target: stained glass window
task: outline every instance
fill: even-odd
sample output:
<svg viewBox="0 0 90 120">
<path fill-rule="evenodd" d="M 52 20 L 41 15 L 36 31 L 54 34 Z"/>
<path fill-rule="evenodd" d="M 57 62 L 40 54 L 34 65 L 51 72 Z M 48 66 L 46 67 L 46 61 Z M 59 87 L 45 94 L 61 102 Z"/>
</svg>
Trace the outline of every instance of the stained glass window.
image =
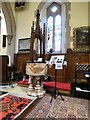
<svg viewBox="0 0 90 120">
<path fill-rule="evenodd" d="M 55 18 L 55 51 L 58 51 L 56 52 L 61 51 L 61 16 L 59 15 L 58 14 Z"/>
<path fill-rule="evenodd" d="M 56 12 L 57 8 L 56 6 L 53 6 L 51 9 L 52 12 Z"/>
<path fill-rule="evenodd" d="M 53 39 L 53 17 L 50 16 L 48 19 L 48 25 L 47 29 L 48 27 L 47 32 L 47 37 L 48 41 L 47 46 L 48 49 L 46 50 L 49 51 L 53 46 L 52 47 Z"/>
<path fill-rule="evenodd" d="M 48 11 L 47 27 L 47 44 L 46 42 L 47 46 L 46 51 L 49 52 L 52 47 L 54 53 L 55 52 L 60 52 L 61 50 L 61 42 L 62 44 L 61 40 L 62 40 L 61 36 L 62 32 L 61 25 L 61 16 L 60 9 L 60 5 L 58 4 L 53 3 L 53 4 L 49 6 Z"/>
</svg>

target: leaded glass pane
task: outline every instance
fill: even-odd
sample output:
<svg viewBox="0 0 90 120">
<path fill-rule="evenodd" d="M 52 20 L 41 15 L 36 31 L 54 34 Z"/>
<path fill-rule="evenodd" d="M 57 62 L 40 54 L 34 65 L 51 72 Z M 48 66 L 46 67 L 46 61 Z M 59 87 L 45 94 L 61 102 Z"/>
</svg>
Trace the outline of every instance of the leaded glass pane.
<svg viewBox="0 0 90 120">
<path fill-rule="evenodd" d="M 48 51 L 52 48 L 53 40 L 53 17 L 50 16 L 48 19 L 47 34 L 47 51 L 50 52 Z"/>
<path fill-rule="evenodd" d="M 61 49 L 61 16 L 59 15 L 58 14 L 55 18 L 55 52 L 58 51 L 62 50 Z"/>
<path fill-rule="evenodd" d="M 52 12 L 56 12 L 58 8 L 55 6 L 54 5 L 51 9 Z"/>
</svg>

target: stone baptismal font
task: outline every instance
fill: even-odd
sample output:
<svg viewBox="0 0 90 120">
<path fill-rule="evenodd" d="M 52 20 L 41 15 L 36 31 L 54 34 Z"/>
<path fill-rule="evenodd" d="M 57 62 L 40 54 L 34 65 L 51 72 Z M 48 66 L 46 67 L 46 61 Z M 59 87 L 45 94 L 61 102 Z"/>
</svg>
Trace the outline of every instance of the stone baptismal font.
<svg viewBox="0 0 90 120">
<path fill-rule="evenodd" d="M 26 74 L 29 75 L 29 84 L 30 82 L 29 88 L 27 93 L 28 95 L 42 97 L 45 93 L 45 89 L 44 91 L 43 86 L 41 82 L 40 76 L 44 76 L 47 72 L 47 67 L 45 63 L 27 63 L 26 68 Z"/>
<path fill-rule="evenodd" d="M 42 29 L 41 29 L 39 24 L 40 18 L 39 10 L 37 10 L 37 16 L 36 27 L 34 30 L 34 21 L 32 26 L 31 29 L 31 33 L 30 48 L 30 61 L 27 62 L 26 67 L 26 73 L 29 77 L 29 82 L 30 84 L 28 89 L 27 94 L 31 96 L 43 97 L 44 93 L 45 95 L 45 90 L 43 88 L 42 82 L 41 78 L 40 80 L 41 76 L 45 76 L 47 72 L 47 66 L 44 59 L 45 55 L 45 23 L 43 27 L 43 32 L 42 34 Z M 34 57 L 35 55 L 34 46 L 35 40 L 39 41 L 39 44 L 37 44 L 37 48 L 40 44 L 39 50 L 40 52 L 39 54 L 36 50 L 37 54 L 37 59 L 40 58 L 42 58 L 42 61 L 36 61 Z"/>
</svg>

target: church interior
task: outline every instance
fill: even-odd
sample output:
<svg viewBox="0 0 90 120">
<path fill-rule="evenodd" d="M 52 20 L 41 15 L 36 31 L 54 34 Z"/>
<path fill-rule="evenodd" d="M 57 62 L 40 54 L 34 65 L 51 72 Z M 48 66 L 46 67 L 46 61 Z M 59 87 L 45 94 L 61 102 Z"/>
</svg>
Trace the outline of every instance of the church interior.
<svg viewBox="0 0 90 120">
<path fill-rule="evenodd" d="M 90 117 L 90 64 L 90 17 L 89 13 L 90 9 L 90 1 L 83 1 L 78 2 L 71 0 L 55 0 L 49 1 L 45 0 L 31 1 L 22 1 L 15 2 L 8 0 L 8 2 L 0 2 L 0 55 L 0 120 L 17 120 L 21 119 L 23 120 L 35 118 L 42 119 L 50 119 L 54 118 L 65 119 L 75 119 L 80 118 L 89 119 Z"/>
</svg>

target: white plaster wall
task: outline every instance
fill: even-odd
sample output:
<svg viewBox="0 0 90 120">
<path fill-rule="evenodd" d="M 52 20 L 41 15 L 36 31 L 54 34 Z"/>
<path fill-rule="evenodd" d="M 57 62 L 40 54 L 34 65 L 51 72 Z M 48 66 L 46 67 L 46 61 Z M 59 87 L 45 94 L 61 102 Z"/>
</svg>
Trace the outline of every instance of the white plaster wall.
<svg viewBox="0 0 90 120">
<path fill-rule="evenodd" d="M 70 48 L 73 49 L 73 30 L 74 28 L 84 26 L 88 26 L 88 2 L 72 2 L 71 5 L 70 18 L 70 23 L 71 29 L 70 33 L 71 39 L 70 44 Z"/>
<path fill-rule="evenodd" d="M 84 26 L 88 26 L 88 2 L 72 2 L 71 7 L 71 16 L 70 20 L 71 30 L 71 36 L 73 36 L 73 28 Z"/>
<path fill-rule="evenodd" d="M 6 24 L 4 16 L 2 12 L 2 9 L 1 12 L 1 35 L 0 46 L 1 50 L 0 48 L 0 54 L 2 55 L 6 55 L 6 52 L 7 45 L 6 46 L 6 47 L 2 47 L 3 41 L 3 35 L 7 35 L 7 33 Z M 7 44 L 7 42 L 6 40 L 6 44 Z"/>
<path fill-rule="evenodd" d="M 18 48 L 18 39 L 22 38 L 26 38 L 31 36 L 31 29 L 32 21 L 35 21 L 35 9 L 36 11 L 39 5 L 39 2 L 26 2 L 25 6 L 26 7 L 21 10 L 19 10 L 15 11 L 14 6 L 13 4 L 12 8 L 13 7 L 14 14 L 16 22 L 16 44 L 15 42 L 16 46 L 15 51 L 17 54 Z M 88 24 L 88 2 L 72 2 L 71 5 L 70 18 L 69 22 L 70 21 L 71 30 L 70 34 L 71 38 L 73 35 L 73 28 L 76 27 L 87 26 Z M 43 22 L 44 23 L 46 19 L 46 10 L 44 9 L 45 10 L 41 10 L 41 22 Z M 72 38 L 71 40 L 71 46 L 69 46 L 73 48 L 72 43 Z M 42 25 L 43 27 L 43 24 Z"/>
<path fill-rule="evenodd" d="M 16 10 L 16 46 L 17 44 L 16 49 L 16 53 L 18 50 L 18 46 L 17 48 L 18 44 L 18 39 L 23 38 L 27 38 L 31 36 L 31 30 L 32 22 L 35 21 L 35 11 L 37 8 L 39 3 L 37 2 L 26 2 L 25 6 L 26 7 L 21 10 Z"/>
<path fill-rule="evenodd" d="M 15 21 L 16 23 L 16 17 L 15 6 L 15 2 L 12 2 L 12 0 L 8 0 L 11 1 L 10 3 L 13 13 Z"/>
</svg>

